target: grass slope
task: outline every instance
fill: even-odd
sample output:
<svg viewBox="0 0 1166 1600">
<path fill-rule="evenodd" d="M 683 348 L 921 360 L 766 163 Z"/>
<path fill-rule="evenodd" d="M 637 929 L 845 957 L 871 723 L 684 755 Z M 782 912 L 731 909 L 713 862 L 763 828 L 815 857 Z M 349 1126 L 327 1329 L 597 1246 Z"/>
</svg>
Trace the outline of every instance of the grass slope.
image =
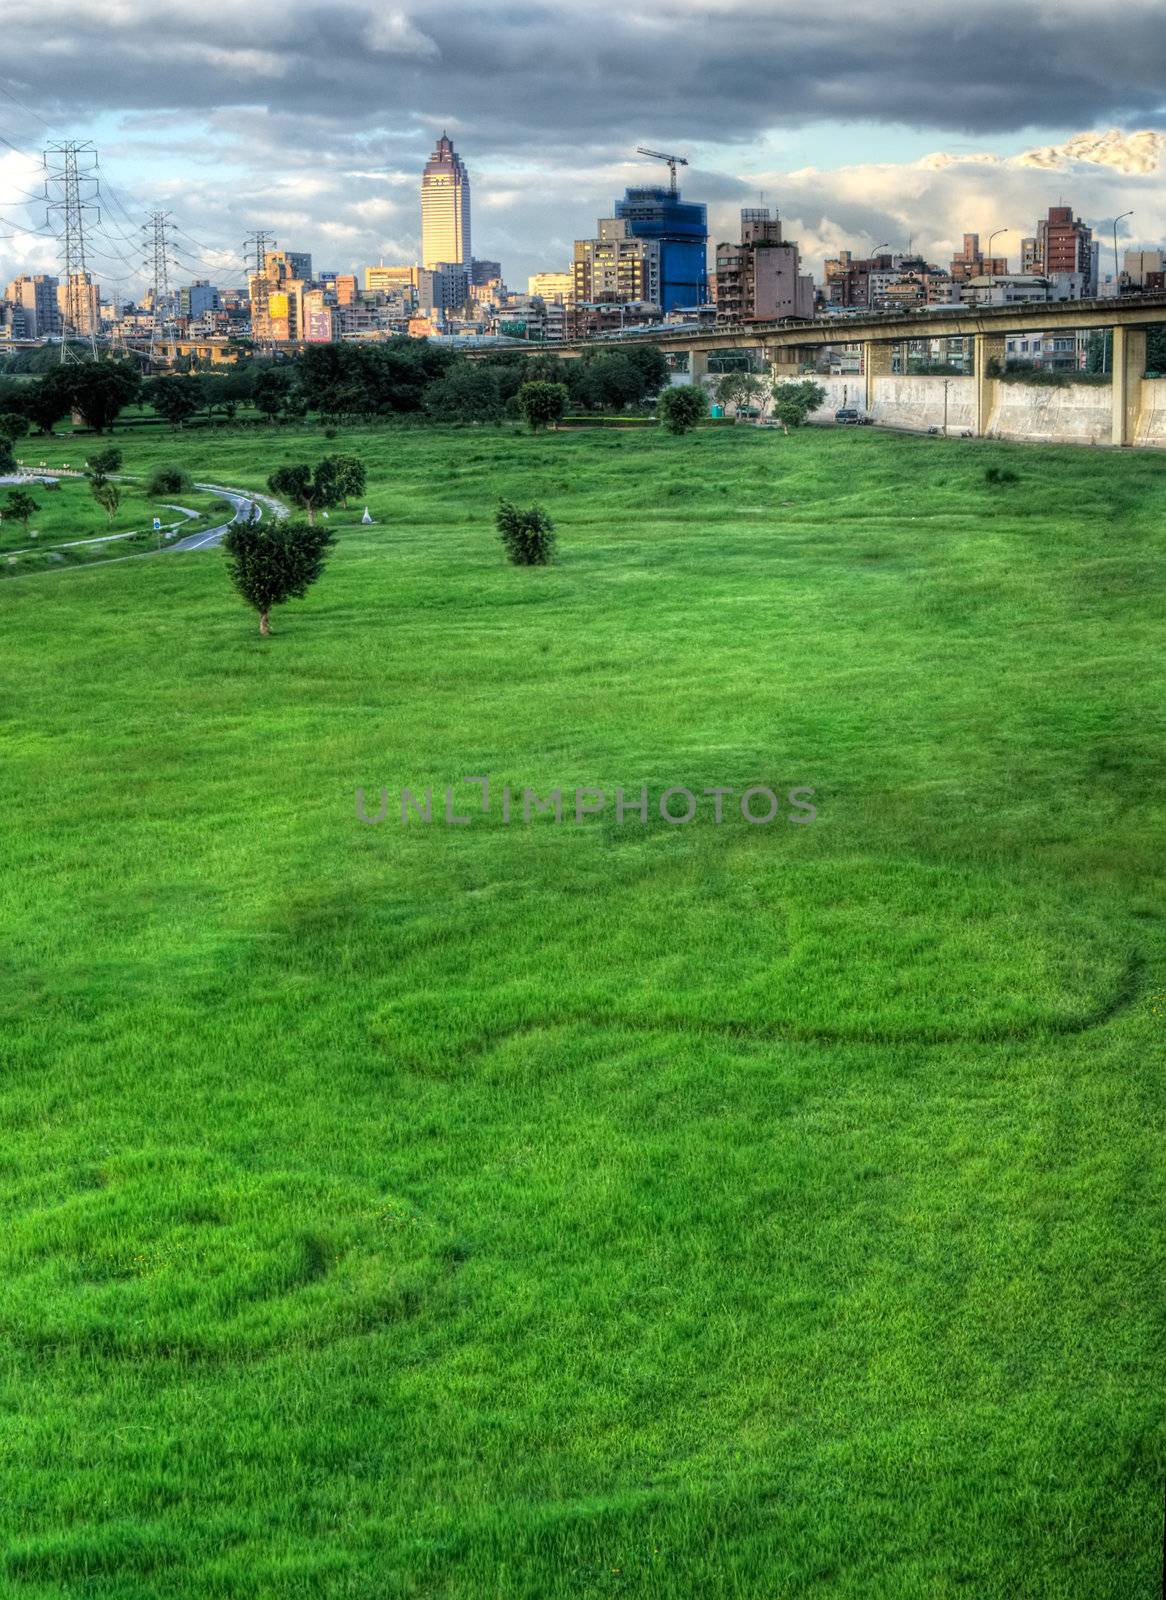
<svg viewBox="0 0 1166 1600">
<path fill-rule="evenodd" d="M 167 556 L 4 586 L 3 1016 L 0 1573 L 19 1599 L 646 1597 L 1139 1597 L 1158 1593 L 1164 1461 L 1164 1201 L 1161 568 L 1166 482 L 1159 459 L 831 432 L 557 436 L 396 430 L 344 437 L 369 462 L 374 528 L 346 530 L 318 589 L 277 613 L 269 642 L 230 592 L 218 552 Z M 501 784 L 536 787 L 814 786 L 815 825 L 648 821 L 501 822 Z M 337 448 L 317 433 L 184 439 L 193 474 L 258 488 L 276 463 Z M 498 494 L 545 501 L 559 523 L 560 564 L 522 572 L 503 565 L 490 520 Z M 466 826 L 398 822 L 398 793 L 490 773 L 496 803 Z M 356 821 L 355 787 L 391 791 L 386 823 Z M 175 454 L 170 439 L 127 444 L 127 471 Z M 993 462 L 1020 472 L 1013 488 L 983 484 Z"/>
</svg>

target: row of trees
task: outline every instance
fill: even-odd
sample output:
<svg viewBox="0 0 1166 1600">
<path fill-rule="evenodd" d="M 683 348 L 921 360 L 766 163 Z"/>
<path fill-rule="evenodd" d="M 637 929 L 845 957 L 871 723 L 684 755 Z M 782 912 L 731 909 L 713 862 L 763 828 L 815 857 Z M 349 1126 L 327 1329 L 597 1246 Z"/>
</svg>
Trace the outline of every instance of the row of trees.
<svg viewBox="0 0 1166 1600">
<path fill-rule="evenodd" d="M 47 435 L 63 419 L 74 414 L 96 432 L 106 432 L 129 405 L 147 404 L 176 430 L 195 422 L 233 421 L 242 406 L 252 406 L 269 421 L 300 419 L 312 412 L 326 423 L 341 424 L 411 414 L 454 423 L 489 423 L 523 416 L 535 426 L 552 424 L 566 413 L 645 410 L 667 392 L 668 370 L 663 354 L 656 346 L 642 345 L 566 359 L 544 351 L 531 355 L 510 351 L 475 360 L 424 340 L 394 339 L 382 344 L 339 343 L 311 347 L 296 359 L 283 362 L 244 362 L 225 372 L 195 376 L 177 373 L 146 379 L 125 359 L 61 365 L 32 380 L 0 380 L 0 439 L 13 440 L 34 429 Z M 723 378 L 720 397 L 741 408 L 760 395 L 768 403 L 769 387 L 756 374 L 740 373 Z"/>
</svg>

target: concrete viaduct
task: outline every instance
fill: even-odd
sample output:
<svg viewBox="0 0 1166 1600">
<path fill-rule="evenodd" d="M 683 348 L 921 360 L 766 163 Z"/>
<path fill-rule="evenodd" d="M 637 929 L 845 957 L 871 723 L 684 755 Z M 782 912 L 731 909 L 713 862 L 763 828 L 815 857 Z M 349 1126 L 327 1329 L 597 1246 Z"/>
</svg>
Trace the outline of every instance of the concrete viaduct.
<svg viewBox="0 0 1166 1600">
<path fill-rule="evenodd" d="M 1166 445 L 1166 379 L 1146 380 L 1146 330 L 1166 325 L 1166 294 L 1125 299 L 1036 303 L 945 312 L 920 310 L 775 323 L 629 333 L 541 347 L 572 358 L 594 349 L 618 349 L 637 342 L 653 343 L 668 353 L 686 354 L 693 382 L 707 376 L 709 355 L 722 350 L 759 350 L 777 379 L 798 376 L 803 365 L 824 347 L 862 344 L 863 372 L 845 385 L 845 401 L 878 420 L 920 425 L 945 413 L 961 431 L 1007 437 L 1044 437 L 1122 445 L 1145 443 Z M 1112 331 L 1112 386 L 1044 389 L 994 380 L 988 372 L 994 357 L 1003 366 L 1006 337 L 1016 334 L 1082 330 Z M 973 341 L 973 368 L 971 377 L 898 377 L 891 366 L 894 347 L 910 340 L 968 337 Z M 842 402 L 838 381 L 829 379 L 826 413 Z M 1033 428 L 1027 427 L 1024 412 L 1032 412 Z"/>
</svg>

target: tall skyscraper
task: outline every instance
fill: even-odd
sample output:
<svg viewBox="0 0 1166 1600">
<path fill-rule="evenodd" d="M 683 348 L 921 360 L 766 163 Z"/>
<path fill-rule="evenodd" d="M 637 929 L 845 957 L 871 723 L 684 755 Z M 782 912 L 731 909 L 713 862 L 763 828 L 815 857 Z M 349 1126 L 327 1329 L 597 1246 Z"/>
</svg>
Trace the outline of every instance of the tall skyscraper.
<svg viewBox="0 0 1166 1600">
<path fill-rule="evenodd" d="M 679 193 L 663 188 L 627 189 L 624 199 L 615 203 L 615 218 L 627 222 L 628 234 L 633 238 L 658 242 L 660 249 L 660 302 L 665 312 L 681 307 L 693 307 L 707 302 L 707 209 L 704 204 L 683 202 Z"/>
<path fill-rule="evenodd" d="M 444 264 L 469 266 L 471 259 L 470 184 L 466 168 L 444 131 L 424 170 L 421 187 L 422 229 L 422 267 L 432 270 Z"/>
</svg>

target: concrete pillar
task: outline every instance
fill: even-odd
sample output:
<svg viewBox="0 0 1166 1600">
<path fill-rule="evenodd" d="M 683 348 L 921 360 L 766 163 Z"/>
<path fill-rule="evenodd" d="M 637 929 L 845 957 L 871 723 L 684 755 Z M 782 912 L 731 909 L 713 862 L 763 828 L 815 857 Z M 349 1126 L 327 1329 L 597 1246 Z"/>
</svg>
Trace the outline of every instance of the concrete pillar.
<svg viewBox="0 0 1166 1600">
<path fill-rule="evenodd" d="M 1139 420 L 1143 377 L 1146 365 L 1146 335 L 1143 330 L 1119 325 L 1113 328 L 1112 363 L 1112 444 L 1118 447 L 1132 445 L 1136 437 Z"/>
<path fill-rule="evenodd" d="M 689 382 L 695 384 L 700 383 L 708 375 L 709 365 L 709 352 L 704 349 L 693 349 L 688 352 L 689 376 Z"/>
<path fill-rule="evenodd" d="M 774 381 L 801 378 L 802 351 L 780 345 L 765 352 L 769 358 L 771 375 Z"/>
<path fill-rule="evenodd" d="M 974 340 L 975 409 L 974 431 L 977 437 L 984 437 L 990 429 L 995 405 L 996 381 L 988 375 L 989 364 L 996 360 L 1002 369 L 1005 358 L 1005 341 L 1003 337 L 976 333 Z"/>
<path fill-rule="evenodd" d="M 880 376 L 888 376 L 892 373 L 894 348 L 892 343 L 866 341 L 863 345 L 863 364 L 865 380 L 865 410 L 868 415 L 873 414 L 875 403 L 875 379 Z"/>
</svg>

